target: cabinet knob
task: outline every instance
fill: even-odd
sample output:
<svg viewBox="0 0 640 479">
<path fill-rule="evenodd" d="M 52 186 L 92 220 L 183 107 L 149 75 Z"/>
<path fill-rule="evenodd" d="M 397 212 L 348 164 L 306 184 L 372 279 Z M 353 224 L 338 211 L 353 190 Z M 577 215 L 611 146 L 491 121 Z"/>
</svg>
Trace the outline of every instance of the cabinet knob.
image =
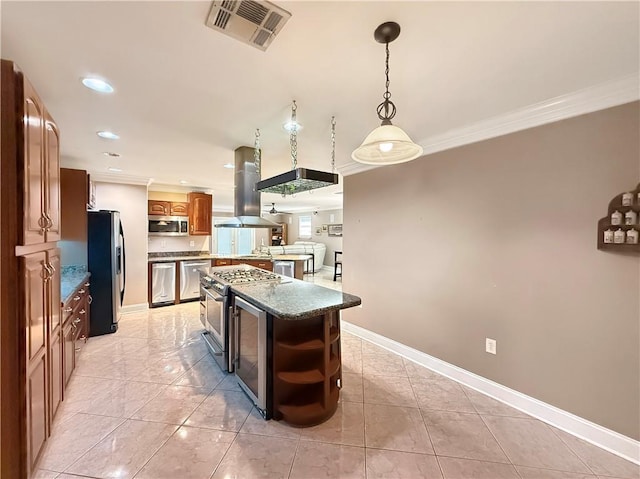
<svg viewBox="0 0 640 479">
<path fill-rule="evenodd" d="M 89 284 L 91 283 L 88 282 L 84 283 L 85 288 L 86 287 L 88 287 L 91 285 Z"/>
<path fill-rule="evenodd" d="M 77 324 L 81 322 L 81 319 L 80 318 L 76 318 L 73 322 L 73 324 Z"/>
<path fill-rule="evenodd" d="M 82 315 L 86 314 L 86 313 L 85 309 L 81 309 L 79 312 L 79 314 L 84 314 Z"/>
<path fill-rule="evenodd" d="M 85 290 L 84 289 L 80 289 L 79 292 L 79 294 L 84 294 L 85 292 Z"/>
<path fill-rule="evenodd" d="M 75 301 L 79 301 L 81 298 L 80 296 L 76 296 L 72 299 Z"/>
<path fill-rule="evenodd" d="M 68 307 L 64 309 L 64 312 L 67 313 L 73 311 L 73 308 L 72 307 Z"/>
</svg>

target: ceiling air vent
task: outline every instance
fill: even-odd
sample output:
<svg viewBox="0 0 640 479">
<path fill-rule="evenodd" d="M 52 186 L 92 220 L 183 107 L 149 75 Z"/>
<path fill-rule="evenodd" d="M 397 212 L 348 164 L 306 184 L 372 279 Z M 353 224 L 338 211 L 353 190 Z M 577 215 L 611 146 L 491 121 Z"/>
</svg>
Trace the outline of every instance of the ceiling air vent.
<svg viewBox="0 0 640 479">
<path fill-rule="evenodd" d="M 267 1 L 241 0 L 235 1 L 229 0 L 213 1 L 211 9 L 205 23 L 208 27 L 222 32 L 243 42 L 265 51 L 291 16 L 289 12 Z"/>
</svg>

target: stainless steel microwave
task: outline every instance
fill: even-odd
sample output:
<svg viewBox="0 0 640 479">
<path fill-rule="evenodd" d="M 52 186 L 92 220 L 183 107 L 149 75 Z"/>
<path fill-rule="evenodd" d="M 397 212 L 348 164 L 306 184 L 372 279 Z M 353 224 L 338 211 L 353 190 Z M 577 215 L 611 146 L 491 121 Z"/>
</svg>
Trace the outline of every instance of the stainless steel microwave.
<svg viewBox="0 0 640 479">
<path fill-rule="evenodd" d="M 176 216 L 162 216 L 148 215 L 148 234 L 156 236 L 187 236 L 189 233 L 188 217 Z"/>
</svg>

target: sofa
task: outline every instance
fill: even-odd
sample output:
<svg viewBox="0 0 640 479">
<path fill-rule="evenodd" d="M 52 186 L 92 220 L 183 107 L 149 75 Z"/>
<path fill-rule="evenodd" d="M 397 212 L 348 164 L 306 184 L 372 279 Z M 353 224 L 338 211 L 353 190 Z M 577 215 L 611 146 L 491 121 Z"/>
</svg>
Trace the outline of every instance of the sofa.
<svg viewBox="0 0 640 479">
<path fill-rule="evenodd" d="M 314 254 L 314 272 L 317 272 L 321 270 L 323 265 L 326 252 L 326 244 L 308 241 L 297 241 L 291 245 L 262 247 L 261 252 L 267 252 L 272 255 L 285 254 Z M 311 261 L 307 267 L 311 268 Z"/>
</svg>

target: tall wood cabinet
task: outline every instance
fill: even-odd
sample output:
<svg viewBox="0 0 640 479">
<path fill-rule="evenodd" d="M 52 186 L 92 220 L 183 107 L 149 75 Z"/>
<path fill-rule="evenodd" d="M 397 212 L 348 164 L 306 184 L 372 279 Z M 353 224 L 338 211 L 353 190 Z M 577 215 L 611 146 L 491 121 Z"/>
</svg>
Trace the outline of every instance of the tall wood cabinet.
<svg viewBox="0 0 640 479">
<path fill-rule="evenodd" d="M 52 420 L 62 397 L 62 355 L 60 299 L 60 257 L 56 242 L 60 239 L 59 136 L 58 128 L 33 87 L 13 62 L 1 60 L 1 150 L 0 173 L 2 180 L 0 195 L 1 252 L 3 260 L 0 267 L 0 440 L 2 447 L 0 459 L 0 476 L 21 479 L 30 475 L 50 433 Z"/>
<path fill-rule="evenodd" d="M 193 192 L 188 193 L 189 215 L 189 223 L 190 235 L 211 235 L 212 231 L 212 214 L 213 206 L 212 195 L 204 193 Z"/>
</svg>

